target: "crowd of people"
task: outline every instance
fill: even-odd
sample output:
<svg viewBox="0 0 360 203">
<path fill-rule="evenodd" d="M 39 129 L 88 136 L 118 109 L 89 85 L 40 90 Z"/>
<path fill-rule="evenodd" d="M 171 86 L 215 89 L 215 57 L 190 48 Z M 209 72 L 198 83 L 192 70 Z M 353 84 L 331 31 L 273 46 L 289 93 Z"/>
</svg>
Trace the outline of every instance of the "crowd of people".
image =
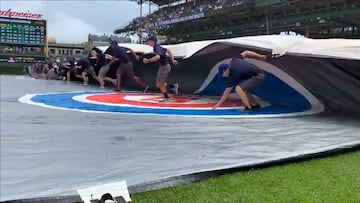
<svg viewBox="0 0 360 203">
<path fill-rule="evenodd" d="M 158 28 L 164 26 L 170 23 L 162 23 L 176 19 L 198 14 L 203 14 L 217 10 L 235 7 L 236 6 L 242 5 L 247 1 L 245 0 L 203 0 L 197 0 L 196 3 L 192 2 L 185 3 L 169 7 L 164 7 L 152 13 L 145 17 L 140 17 L 133 20 L 128 26 L 128 28 L 146 28 L 146 29 L 155 27 Z"/>
<path fill-rule="evenodd" d="M 34 78 L 54 79 L 61 80 L 67 80 L 67 75 L 67 71 L 64 65 L 66 62 L 67 64 L 66 59 L 64 62 L 56 61 L 52 61 L 48 59 L 46 59 L 44 63 L 37 63 L 30 65 L 28 65 L 24 66 L 24 72 Z M 69 76 L 68 80 L 70 80 Z"/>
<path fill-rule="evenodd" d="M 89 81 L 89 76 L 96 80 L 100 80 L 98 78 L 101 66 L 105 64 L 107 59 L 100 49 L 94 47 L 88 57 L 80 57 L 76 58 L 73 56 L 68 56 L 61 61 L 60 60 L 54 61 L 47 59 L 42 63 L 37 63 L 29 66 L 25 66 L 24 69 L 25 72 L 32 77 L 37 78 L 49 79 L 60 80 L 64 80 L 69 81 L 75 78 L 83 80 L 83 85 L 88 85 Z M 104 76 L 104 81 L 108 81 L 112 83 L 112 84 L 116 84 L 116 79 L 112 79 Z M 104 84 L 102 84 L 106 82 L 101 82 L 101 88 L 104 88 Z"/>
</svg>

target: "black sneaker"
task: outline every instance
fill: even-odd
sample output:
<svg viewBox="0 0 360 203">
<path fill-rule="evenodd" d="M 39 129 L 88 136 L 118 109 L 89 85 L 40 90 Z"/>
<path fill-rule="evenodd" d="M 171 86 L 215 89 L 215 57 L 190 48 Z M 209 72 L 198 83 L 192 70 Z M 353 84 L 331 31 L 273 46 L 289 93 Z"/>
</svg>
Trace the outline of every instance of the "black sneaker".
<svg viewBox="0 0 360 203">
<path fill-rule="evenodd" d="M 258 104 L 254 105 L 251 105 L 252 109 L 258 109 L 262 107 Z"/>
<path fill-rule="evenodd" d="M 119 89 L 114 89 L 113 92 L 121 92 L 121 90 Z"/>
<path fill-rule="evenodd" d="M 252 112 L 254 110 L 251 108 L 246 107 L 243 109 L 243 113 L 244 113 L 248 114 Z"/>
</svg>

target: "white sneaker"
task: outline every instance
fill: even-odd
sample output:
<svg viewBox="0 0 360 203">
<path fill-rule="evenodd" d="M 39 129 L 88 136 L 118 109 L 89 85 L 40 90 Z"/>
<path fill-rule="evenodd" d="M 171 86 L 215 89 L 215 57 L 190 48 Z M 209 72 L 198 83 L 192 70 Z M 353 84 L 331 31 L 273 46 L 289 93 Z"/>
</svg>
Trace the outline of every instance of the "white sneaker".
<svg viewBox="0 0 360 203">
<path fill-rule="evenodd" d="M 112 83 L 116 88 L 117 84 L 117 79 L 114 79 L 112 82 Z"/>
<path fill-rule="evenodd" d="M 85 78 L 83 84 L 85 86 L 87 86 L 89 81 L 89 79 L 87 78 Z"/>
<path fill-rule="evenodd" d="M 176 83 L 174 84 L 174 88 L 172 88 L 173 93 L 176 95 L 178 95 L 179 91 L 179 85 L 180 84 Z"/>
<path fill-rule="evenodd" d="M 148 91 L 149 87 L 147 84 L 145 88 L 143 91 L 145 93 Z"/>
<path fill-rule="evenodd" d="M 159 103 L 166 103 L 170 102 L 170 98 L 164 98 L 164 99 L 159 101 Z"/>
</svg>

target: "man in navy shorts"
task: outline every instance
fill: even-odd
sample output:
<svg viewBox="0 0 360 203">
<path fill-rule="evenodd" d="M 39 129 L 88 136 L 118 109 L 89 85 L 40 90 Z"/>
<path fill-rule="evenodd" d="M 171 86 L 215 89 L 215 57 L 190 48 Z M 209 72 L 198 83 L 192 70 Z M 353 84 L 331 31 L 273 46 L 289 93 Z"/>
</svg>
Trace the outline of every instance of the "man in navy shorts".
<svg viewBox="0 0 360 203">
<path fill-rule="evenodd" d="M 178 94 L 179 86 L 177 83 L 173 84 L 168 84 L 167 81 L 168 75 L 169 75 L 171 71 L 171 67 L 170 62 L 176 66 L 177 62 L 174 58 L 172 52 L 168 49 L 164 48 L 158 44 L 157 38 L 154 36 L 150 36 L 147 41 L 149 45 L 149 46 L 153 47 L 154 52 L 155 56 L 149 59 L 145 58 L 143 59 L 143 63 L 146 64 L 150 63 L 159 62 L 160 64 L 157 74 L 156 82 L 156 86 L 159 88 L 165 99 L 168 99 L 169 97 L 168 93 L 167 88 L 171 88 L 174 94 L 176 95 Z"/>
<path fill-rule="evenodd" d="M 264 81 L 265 77 L 264 72 L 260 68 L 255 65 L 244 60 L 246 58 L 253 58 L 259 60 L 266 61 L 266 55 L 261 55 L 255 52 L 251 51 L 244 51 L 239 58 L 234 58 L 227 64 L 223 64 L 219 65 L 218 69 L 219 73 L 219 77 L 229 77 L 229 82 L 221 98 L 218 103 L 214 105 L 213 110 L 219 107 L 226 101 L 234 86 L 236 92 L 244 104 L 245 106 L 245 112 L 251 112 L 255 108 L 259 108 L 260 106 L 250 92 L 253 89 L 258 86 Z"/>
<path fill-rule="evenodd" d="M 147 92 L 148 88 L 142 81 L 135 73 L 133 68 L 133 64 L 131 60 L 127 54 L 128 50 L 136 59 L 137 60 L 139 60 L 139 56 L 136 55 L 134 51 L 128 48 L 123 47 L 119 46 L 118 45 L 117 41 L 113 40 L 111 43 L 111 47 L 113 51 L 113 58 L 109 64 L 110 67 L 114 62 L 118 68 L 116 73 L 117 75 L 117 83 L 116 87 L 115 92 L 120 92 L 121 83 L 121 79 L 124 74 L 127 74 L 129 78 L 130 78 L 136 82 L 139 86 L 143 88 L 143 92 Z"/>
</svg>

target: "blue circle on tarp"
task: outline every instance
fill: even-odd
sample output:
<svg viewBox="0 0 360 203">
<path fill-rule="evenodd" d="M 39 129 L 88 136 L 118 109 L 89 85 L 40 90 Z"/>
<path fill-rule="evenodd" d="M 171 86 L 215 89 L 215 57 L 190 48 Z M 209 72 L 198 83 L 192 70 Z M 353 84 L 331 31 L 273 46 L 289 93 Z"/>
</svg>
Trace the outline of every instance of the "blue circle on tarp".
<svg viewBox="0 0 360 203">
<path fill-rule="evenodd" d="M 99 92 L 95 91 L 84 91 L 80 92 L 68 92 L 58 93 L 36 94 L 30 98 L 31 102 L 49 107 L 54 107 L 64 109 L 86 111 L 92 112 L 113 113 L 138 114 L 149 114 L 166 115 L 189 116 L 208 116 L 219 117 L 223 116 L 234 117 L 249 117 L 254 116 L 259 117 L 264 116 L 279 116 L 289 114 L 294 114 L 303 112 L 309 110 L 309 108 L 302 106 L 297 107 L 280 105 L 272 105 L 257 109 L 250 113 L 245 113 L 238 109 L 190 109 L 162 108 L 157 108 L 126 106 L 117 106 L 82 102 L 74 100 L 72 97 L 87 94 L 92 94 L 94 95 L 99 94 L 112 93 L 104 91 Z"/>
</svg>

